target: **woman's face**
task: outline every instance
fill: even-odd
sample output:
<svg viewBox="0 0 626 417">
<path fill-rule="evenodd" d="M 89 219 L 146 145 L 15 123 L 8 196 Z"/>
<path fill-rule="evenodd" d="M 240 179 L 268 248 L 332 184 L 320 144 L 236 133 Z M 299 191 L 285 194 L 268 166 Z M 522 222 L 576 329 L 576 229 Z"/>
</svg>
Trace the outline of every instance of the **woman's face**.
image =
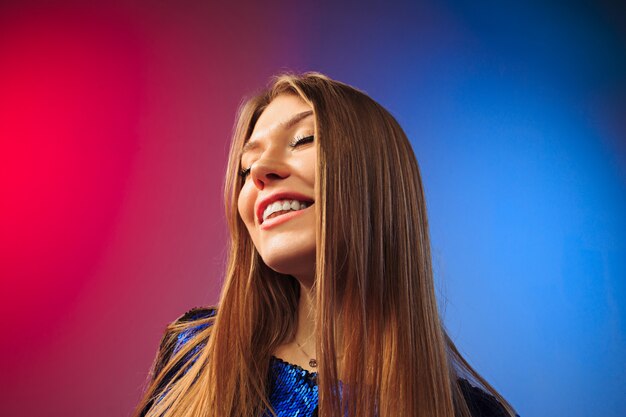
<svg viewBox="0 0 626 417">
<path fill-rule="evenodd" d="M 314 137 L 315 126 L 312 108 L 297 96 L 284 94 L 275 98 L 261 114 L 248 141 L 242 150 L 241 167 L 245 182 L 239 195 L 238 210 L 257 250 L 266 264 L 277 272 L 294 276 L 308 286 L 313 283 L 316 245 L 315 234 L 315 210 L 314 201 L 315 171 L 317 159 Z"/>
</svg>

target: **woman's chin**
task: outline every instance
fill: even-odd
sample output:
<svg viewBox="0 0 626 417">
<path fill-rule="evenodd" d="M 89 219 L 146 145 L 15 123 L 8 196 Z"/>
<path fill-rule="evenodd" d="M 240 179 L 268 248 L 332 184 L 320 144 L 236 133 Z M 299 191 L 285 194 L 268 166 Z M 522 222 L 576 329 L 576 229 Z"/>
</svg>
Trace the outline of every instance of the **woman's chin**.
<svg viewBox="0 0 626 417">
<path fill-rule="evenodd" d="M 315 273 L 314 263 L 315 265 L 315 253 L 311 254 L 293 254 L 289 256 L 291 254 L 282 253 L 280 254 L 262 254 L 262 258 L 264 262 L 269 268 L 278 273 L 293 276 L 304 284 L 311 283 Z"/>
</svg>

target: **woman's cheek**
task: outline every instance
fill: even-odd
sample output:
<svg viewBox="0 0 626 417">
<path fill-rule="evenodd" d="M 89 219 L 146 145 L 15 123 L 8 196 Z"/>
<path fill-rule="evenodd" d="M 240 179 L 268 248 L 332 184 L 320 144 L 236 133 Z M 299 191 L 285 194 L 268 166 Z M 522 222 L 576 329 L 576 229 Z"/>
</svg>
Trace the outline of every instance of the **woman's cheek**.
<svg viewBox="0 0 626 417">
<path fill-rule="evenodd" d="M 238 202 L 238 208 L 239 214 L 243 221 L 248 225 L 254 222 L 254 198 L 253 194 L 250 189 L 248 182 L 246 182 L 242 188 L 239 195 Z"/>
</svg>

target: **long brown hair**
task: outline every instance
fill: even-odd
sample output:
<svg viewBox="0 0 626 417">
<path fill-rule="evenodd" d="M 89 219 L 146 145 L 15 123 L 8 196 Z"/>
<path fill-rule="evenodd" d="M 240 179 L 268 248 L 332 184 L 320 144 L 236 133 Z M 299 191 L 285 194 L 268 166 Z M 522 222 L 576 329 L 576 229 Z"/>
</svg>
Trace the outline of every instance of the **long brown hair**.
<svg viewBox="0 0 626 417">
<path fill-rule="evenodd" d="M 256 250 L 236 209 L 241 185 L 239 154 L 262 111 L 280 94 L 296 94 L 314 110 L 318 164 L 316 171 L 316 281 L 312 289 L 316 300 L 316 334 L 319 369 L 319 415 L 326 417 L 353 416 L 404 416 L 435 417 L 470 416 L 459 383 L 459 377 L 468 378 L 494 396 L 514 416 L 509 404 L 464 360 L 446 334 L 439 316 L 434 290 L 426 206 L 420 172 L 409 141 L 394 117 L 366 94 L 318 73 L 276 76 L 268 90 L 244 103 L 239 111 L 231 147 L 225 186 L 226 214 L 231 237 L 227 272 L 217 315 L 210 325 L 156 370 L 139 409 L 152 404 L 147 416 L 258 416 L 271 407 L 267 398 L 267 378 L 271 353 L 295 334 L 297 306 L 300 288 L 295 278 L 277 273 L 265 265 Z M 191 355 L 196 359 L 190 367 L 176 370 L 174 364 Z M 173 335 L 190 324 L 178 322 L 168 332 Z"/>
</svg>

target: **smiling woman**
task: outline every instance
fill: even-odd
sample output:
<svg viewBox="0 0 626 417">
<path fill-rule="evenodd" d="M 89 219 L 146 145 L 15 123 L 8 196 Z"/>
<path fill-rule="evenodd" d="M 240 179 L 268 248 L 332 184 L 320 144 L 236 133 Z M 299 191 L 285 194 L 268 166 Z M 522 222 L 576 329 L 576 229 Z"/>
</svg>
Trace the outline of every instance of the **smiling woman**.
<svg viewBox="0 0 626 417">
<path fill-rule="evenodd" d="M 443 328 L 435 301 L 425 200 L 418 166 L 408 139 L 394 118 L 382 107 L 360 91 L 316 73 L 278 76 L 266 92 L 245 102 L 239 113 L 231 148 L 225 190 L 226 210 L 231 239 L 227 275 L 218 308 L 193 309 L 167 328 L 153 369 L 151 382 L 137 410 L 136 416 L 346 416 L 494 417 L 516 415 L 509 405 L 460 355 Z"/>
<path fill-rule="evenodd" d="M 245 225 L 257 251 L 265 264 L 275 271 L 292 276 L 310 289 L 314 283 L 316 246 L 315 227 L 315 171 L 317 164 L 317 152 L 314 144 L 315 126 L 312 108 L 300 96 L 283 94 L 272 100 L 259 117 L 241 156 L 242 175 L 245 180 L 238 197 L 238 212 Z"/>
</svg>

